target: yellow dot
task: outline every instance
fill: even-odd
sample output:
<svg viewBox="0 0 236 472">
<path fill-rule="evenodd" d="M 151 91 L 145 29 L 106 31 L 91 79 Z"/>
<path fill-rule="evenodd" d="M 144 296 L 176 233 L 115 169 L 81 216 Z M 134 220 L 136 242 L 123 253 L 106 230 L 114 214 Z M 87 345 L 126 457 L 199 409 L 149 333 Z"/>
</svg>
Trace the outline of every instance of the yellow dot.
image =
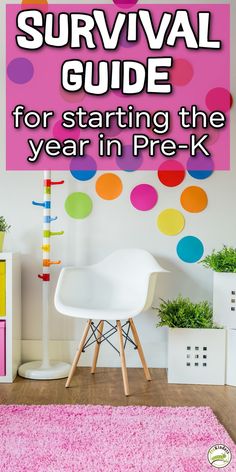
<svg viewBox="0 0 236 472">
<path fill-rule="evenodd" d="M 185 224 L 185 219 L 182 213 L 175 209 L 170 208 L 165 210 L 160 213 L 157 219 L 157 225 L 160 231 L 165 234 L 168 235 L 176 235 L 180 233 L 184 228 Z"/>
</svg>

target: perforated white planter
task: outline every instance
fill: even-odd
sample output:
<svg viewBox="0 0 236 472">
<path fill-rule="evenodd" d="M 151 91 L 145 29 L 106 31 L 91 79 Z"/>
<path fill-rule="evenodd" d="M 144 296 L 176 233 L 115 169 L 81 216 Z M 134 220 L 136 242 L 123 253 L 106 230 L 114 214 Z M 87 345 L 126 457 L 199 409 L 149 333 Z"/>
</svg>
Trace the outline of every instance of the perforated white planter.
<svg viewBox="0 0 236 472">
<path fill-rule="evenodd" d="M 220 273 L 214 272 L 213 291 L 213 314 L 215 322 L 222 326 L 229 328 L 236 328 L 236 273 Z"/>
<path fill-rule="evenodd" d="M 236 329 L 228 329 L 227 332 L 227 357 L 226 378 L 226 383 L 227 385 L 236 386 Z"/>
<path fill-rule="evenodd" d="M 224 329 L 189 329 L 169 328 L 168 337 L 168 383 L 191 384 L 225 385 L 225 367 L 226 345 L 226 334 Z"/>
</svg>

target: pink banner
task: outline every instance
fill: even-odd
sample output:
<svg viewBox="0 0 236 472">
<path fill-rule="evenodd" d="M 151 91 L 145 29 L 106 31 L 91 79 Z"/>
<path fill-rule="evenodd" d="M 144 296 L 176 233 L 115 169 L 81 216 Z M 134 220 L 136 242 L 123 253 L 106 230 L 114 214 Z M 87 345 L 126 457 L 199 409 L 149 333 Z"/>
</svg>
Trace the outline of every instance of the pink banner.
<svg viewBox="0 0 236 472">
<path fill-rule="evenodd" d="M 113 5 L 94 5 L 50 5 L 47 11 L 36 10 L 39 6 L 31 6 L 29 11 L 15 5 L 7 5 L 7 152 L 6 169 L 11 170 L 66 170 L 70 169 L 105 170 L 155 170 L 168 159 L 170 170 L 172 159 L 186 165 L 193 159 L 192 168 L 204 171 L 213 167 L 219 170 L 230 169 L 230 135 L 229 116 L 231 103 L 230 88 L 230 47 L 229 38 L 230 6 L 225 4 L 183 5 L 141 5 L 125 10 Z M 49 34 L 54 21 L 53 37 Z"/>
</svg>

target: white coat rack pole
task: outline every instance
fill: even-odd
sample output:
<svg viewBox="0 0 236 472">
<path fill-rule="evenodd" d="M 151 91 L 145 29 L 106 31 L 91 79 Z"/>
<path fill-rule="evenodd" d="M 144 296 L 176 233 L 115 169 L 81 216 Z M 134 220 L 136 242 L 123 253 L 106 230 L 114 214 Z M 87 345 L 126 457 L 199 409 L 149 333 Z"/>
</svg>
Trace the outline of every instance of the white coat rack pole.
<svg viewBox="0 0 236 472">
<path fill-rule="evenodd" d="M 49 339 L 48 335 L 49 329 L 49 307 L 50 285 L 50 267 L 54 264 L 60 264 L 60 261 L 51 261 L 50 257 L 51 245 L 51 237 L 64 234 L 64 231 L 56 232 L 51 232 L 51 222 L 57 220 L 57 217 L 51 217 L 51 190 L 53 185 L 60 185 L 64 183 L 64 181 L 53 182 L 51 179 L 51 171 L 44 171 L 44 195 L 43 202 L 38 202 L 32 201 L 33 205 L 39 206 L 43 206 L 43 243 L 42 247 L 43 255 L 43 267 L 42 274 L 37 275 L 42 281 L 42 361 L 29 362 L 21 365 L 18 372 L 20 376 L 27 378 L 38 380 L 57 379 L 67 377 L 70 369 L 70 365 L 64 362 L 50 361 L 49 358 Z"/>
<path fill-rule="evenodd" d="M 38 276 L 42 279 L 42 351 L 43 355 L 42 362 L 42 369 L 49 369 L 48 335 L 49 327 L 49 295 L 50 273 L 50 253 L 51 247 L 50 243 L 51 231 L 51 223 L 52 219 L 51 214 L 51 171 L 44 171 L 44 196 L 43 219 L 43 243 L 42 247 L 43 255 L 43 274 Z M 57 217 L 53 218 L 56 219 Z"/>
</svg>

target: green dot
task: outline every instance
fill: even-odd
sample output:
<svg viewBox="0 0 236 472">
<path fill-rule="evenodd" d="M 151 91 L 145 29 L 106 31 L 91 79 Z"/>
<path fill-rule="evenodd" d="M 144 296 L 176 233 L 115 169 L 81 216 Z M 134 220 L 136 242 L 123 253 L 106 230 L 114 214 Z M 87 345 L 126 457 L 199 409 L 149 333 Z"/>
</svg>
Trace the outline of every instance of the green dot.
<svg viewBox="0 0 236 472">
<path fill-rule="evenodd" d="M 65 202 L 65 209 L 69 216 L 76 219 L 82 219 L 87 217 L 91 213 L 93 205 L 91 198 L 86 194 L 81 192 L 74 192 L 68 196 Z"/>
</svg>

